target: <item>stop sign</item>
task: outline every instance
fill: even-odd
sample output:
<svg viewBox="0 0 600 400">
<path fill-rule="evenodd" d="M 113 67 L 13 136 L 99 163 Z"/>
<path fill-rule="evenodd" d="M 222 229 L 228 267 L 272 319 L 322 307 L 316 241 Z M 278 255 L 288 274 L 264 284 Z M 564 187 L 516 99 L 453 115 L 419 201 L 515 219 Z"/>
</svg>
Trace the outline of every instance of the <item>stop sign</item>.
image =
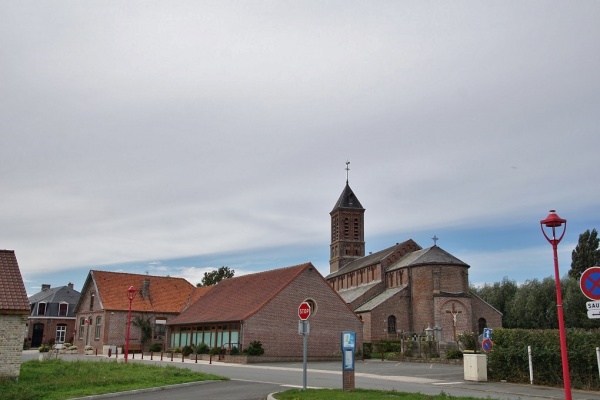
<svg viewBox="0 0 600 400">
<path fill-rule="evenodd" d="M 302 302 L 299 307 L 298 310 L 298 315 L 301 321 L 302 320 L 307 320 L 310 316 L 311 310 L 310 305 L 306 302 Z"/>
</svg>

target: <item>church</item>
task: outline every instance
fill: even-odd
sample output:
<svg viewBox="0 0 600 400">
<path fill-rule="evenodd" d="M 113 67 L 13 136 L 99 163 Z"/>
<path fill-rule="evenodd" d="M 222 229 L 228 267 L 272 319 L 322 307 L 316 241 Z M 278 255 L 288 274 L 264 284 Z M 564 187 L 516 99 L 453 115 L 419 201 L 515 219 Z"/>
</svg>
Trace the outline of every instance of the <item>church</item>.
<svg viewBox="0 0 600 400">
<path fill-rule="evenodd" d="M 430 334 L 442 342 L 455 342 L 459 334 L 465 332 L 482 333 L 484 328 L 500 328 L 502 324 L 502 314 L 482 299 L 470 292 L 468 274 L 470 266 L 435 244 L 428 248 L 423 248 L 414 241 L 410 239 L 365 256 L 364 218 L 365 210 L 346 180 L 346 184 L 331 213 L 330 274 L 325 278 L 363 322 L 363 342 L 372 342 L 384 339 L 395 339 L 407 335 Z"/>
</svg>

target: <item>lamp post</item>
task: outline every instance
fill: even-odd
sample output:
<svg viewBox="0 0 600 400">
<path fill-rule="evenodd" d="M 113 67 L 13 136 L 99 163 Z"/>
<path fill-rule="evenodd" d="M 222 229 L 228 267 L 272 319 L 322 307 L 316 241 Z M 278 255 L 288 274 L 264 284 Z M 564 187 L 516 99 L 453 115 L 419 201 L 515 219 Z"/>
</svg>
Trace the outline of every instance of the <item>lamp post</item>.
<svg viewBox="0 0 600 400">
<path fill-rule="evenodd" d="M 136 289 L 132 286 L 131 285 L 127 291 L 127 295 L 129 302 L 129 308 L 127 324 L 126 335 L 125 351 L 124 360 L 126 364 L 128 359 L 129 342 L 130 334 L 131 316 L 132 302 L 134 298 L 136 293 Z"/>
<path fill-rule="evenodd" d="M 555 276 L 556 288 L 557 307 L 561 352 L 565 399 L 572 400 L 567 350 L 566 336 L 564 323 L 564 319 L 560 281 L 557 250 L 557 246 L 562 239 L 566 231 L 566 220 L 559 217 L 554 210 L 550 210 L 550 212 L 546 219 L 540 221 L 541 229 L 543 234 L 546 239 L 553 247 Z M 562 232 L 558 238 L 556 236 L 556 228 L 559 228 L 563 226 Z M 548 236 L 544 227 L 551 229 L 551 237 Z"/>
</svg>

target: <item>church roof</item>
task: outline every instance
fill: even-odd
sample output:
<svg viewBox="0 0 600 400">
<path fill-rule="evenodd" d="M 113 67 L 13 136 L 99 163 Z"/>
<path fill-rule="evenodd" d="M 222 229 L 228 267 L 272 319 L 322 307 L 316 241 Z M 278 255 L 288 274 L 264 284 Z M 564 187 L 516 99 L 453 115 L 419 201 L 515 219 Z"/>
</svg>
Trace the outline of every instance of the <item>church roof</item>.
<svg viewBox="0 0 600 400">
<path fill-rule="evenodd" d="M 346 185 L 334 207 L 332 212 L 340 208 L 350 208 L 364 210 L 358 199 L 352 190 L 349 186 L 348 182 L 346 182 Z"/>
<path fill-rule="evenodd" d="M 0 250 L 0 309 L 1 313 L 18 314 L 29 314 L 29 304 L 25 288 L 17 261 L 15 254 L 13 250 Z"/>
<path fill-rule="evenodd" d="M 370 283 L 361 285 L 347 289 L 338 290 L 338 293 L 343 299 L 347 304 L 351 303 L 358 298 L 375 286 L 381 284 L 381 280 L 375 281 Z"/>
<path fill-rule="evenodd" d="M 345 274 L 349 272 L 355 271 L 371 265 L 375 265 L 382 262 L 387 257 L 397 251 L 402 250 L 403 247 L 409 246 L 414 247 L 415 250 L 421 247 L 417 244 L 411 238 L 401 243 L 397 243 L 394 245 L 387 248 L 358 259 L 351 262 L 345 265 L 337 271 L 328 275 L 325 279 L 328 279 Z"/>
<path fill-rule="evenodd" d="M 457 265 L 469 267 L 469 265 L 437 246 L 436 245 L 407 254 L 394 265 L 387 269 L 389 272 L 403 267 L 425 265 Z"/>
<path fill-rule="evenodd" d="M 245 320 L 260 310 L 308 268 L 315 268 L 310 262 L 295 266 L 272 270 L 225 279 L 216 284 L 204 295 L 173 320 L 169 321 L 168 325 L 174 325 L 204 322 L 217 322 L 240 321 Z"/>
<path fill-rule="evenodd" d="M 407 287 L 405 284 L 404 286 L 396 287 L 387 289 L 383 292 L 376 296 L 359 307 L 354 311 L 358 313 L 370 311 L 374 309 L 388 300 L 395 295 L 399 293 Z"/>
</svg>

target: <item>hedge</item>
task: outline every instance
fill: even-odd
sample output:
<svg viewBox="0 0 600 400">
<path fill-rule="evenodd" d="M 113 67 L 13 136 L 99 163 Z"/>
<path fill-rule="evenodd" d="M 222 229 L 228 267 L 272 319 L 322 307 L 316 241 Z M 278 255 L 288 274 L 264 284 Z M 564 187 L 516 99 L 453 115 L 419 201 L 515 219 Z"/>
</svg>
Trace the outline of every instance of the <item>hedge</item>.
<svg viewBox="0 0 600 400">
<path fill-rule="evenodd" d="M 504 380 L 515 383 L 530 383 L 529 373 L 528 346 L 532 348 L 533 379 L 534 384 L 552 386 L 563 386 L 561 350 L 558 330 L 497 329 L 496 329 L 493 333 L 493 349 L 488 355 L 488 378 L 495 380 Z M 600 383 L 596 351 L 596 347 L 600 347 L 600 330 L 567 329 L 567 344 L 571 386 L 578 389 L 600 389 Z"/>
</svg>

